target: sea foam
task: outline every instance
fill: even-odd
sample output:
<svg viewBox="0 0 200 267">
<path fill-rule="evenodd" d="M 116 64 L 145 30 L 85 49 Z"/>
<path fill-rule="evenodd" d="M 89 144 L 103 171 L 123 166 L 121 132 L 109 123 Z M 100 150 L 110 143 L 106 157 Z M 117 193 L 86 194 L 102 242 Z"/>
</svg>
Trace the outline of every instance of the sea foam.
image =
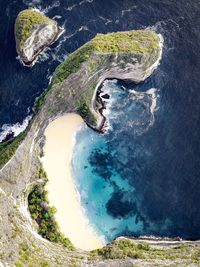
<svg viewBox="0 0 200 267">
<path fill-rule="evenodd" d="M 29 123 L 32 117 L 32 115 L 30 115 L 26 117 L 22 123 L 18 123 L 20 122 L 13 124 L 5 124 L 1 127 L 0 132 L 0 142 L 2 142 L 6 137 L 9 133 L 13 133 L 15 137 L 25 130 Z"/>
</svg>

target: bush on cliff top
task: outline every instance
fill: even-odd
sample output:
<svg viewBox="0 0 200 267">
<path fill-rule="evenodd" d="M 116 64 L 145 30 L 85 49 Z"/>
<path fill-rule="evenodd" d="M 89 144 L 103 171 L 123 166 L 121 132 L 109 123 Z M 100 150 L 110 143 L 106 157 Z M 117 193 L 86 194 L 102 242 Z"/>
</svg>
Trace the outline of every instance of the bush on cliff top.
<svg viewBox="0 0 200 267">
<path fill-rule="evenodd" d="M 97 34 L 95 38 L 91 40 L 91 43 L 94 48 L 94 50 L 101 53 L 105 53 L 109 52 L 113 53 L 120 52 L 129 52 L 144 53 L 148 53 L 152 51 L 153 49 L 157 49 L 159 46 L 159 40 L 157 35 L 155 32 L 148 30 L 132 30 L 134 31 L 120 32 L 105 34 Z"/>
<path fill-rule="evenodd" d="M 144 258 L 143 251 L 149 250 L 150 248 L 147 243 L 145 247 L 141 247 L 133 242 L 129 240 L 121 239 L 123 240 L 116 240 L 104 247 L 103 248 L 91 251 L 91 256 L 99 256 L 103 258 L 104 259 L 120 259 L 128 257 L 135 258 Z"/>
<path fill-rule="evenodd" d="M 114 241 L 111 243 L 100 249 L 94 250 L 90 252 L 90 259 L 124 259 L 128 257 L 136 259 L 157 260 L 167 260 L 183 262 L 183 260 L 187 260 L 187 262 L 194 263 L 200 263 L 200 252 L 196 245 L 187 244 L 183 244 L 178 246 L 171 247 L 166 245 L 166 247 L 162 245 L 157 247 L 150 245 L 146 242 L 137 244 L 133 241 L 126 239 L 120 239 Z M 193 265 L 196 266 L 198 265 Z"/>
<path fill-rule="evenodd" d="M 96 37 L 87 43 L 71 54 L 69 56 L 63 63 L 59 65 L 55 71 L 55 77 L 54 84 L 59 83 L 66 79 L 71 74 L 77 72 L 83 62 L 87 60 L 93 52 L 102 53 L 113 53 L 128 52 L 140 54 L 145 53 L 149 53 L 155 49 L 159 49 L 159 39 L 157 35 L 154 31 L 148 30 L 135 30 L 131 31 L 103 34 L 97 34 Z"/>
<path fill-rule="evenodd" d="M 1 168 L 8 162 L 11 157 L 15 154 L 16 150 L 21 143 L 24 139 L 27 133 L 27 131 L 24 131 L 24 132 L 20 134 L 16 137 L 6 142 L 0 143 L 0 168 Z"/>
<path fill-rule="evenodd" d="M 41 184 L 34 186 L 28 197 L 28 199 L 29 209 L 32 217 L 37 223 L 39 225 L 38 232 L 40 234 L 45 238 L 52 242 L 60 243 L 66 247 L 71 250 L 75 250 L 72 244 L 68 238 L 66 238 L 60 233 L 58 225 L 56 222 L 54 217 L 56 210 L 54 207 L 50 207 L 47 195 L 47 191 L 45 190 L 45 186 L 47 182 L 47 178 L 46 174 L 42 168 L 39 168 L 38 172 L 37 177 L 44 180 L 45 181 Z"/>
<path fill-rule="evenodd" d="M 43 14 L 37 11 L 30 9 L 26 9 L 19 13 L 15 23 L 15 33 L 17 45 L 23 45 L 26 40 L 30 35 L 35 25 L 45 24 L 49 24 L 53 23 L 53 20 L 47 17 Z"/>
</svg>

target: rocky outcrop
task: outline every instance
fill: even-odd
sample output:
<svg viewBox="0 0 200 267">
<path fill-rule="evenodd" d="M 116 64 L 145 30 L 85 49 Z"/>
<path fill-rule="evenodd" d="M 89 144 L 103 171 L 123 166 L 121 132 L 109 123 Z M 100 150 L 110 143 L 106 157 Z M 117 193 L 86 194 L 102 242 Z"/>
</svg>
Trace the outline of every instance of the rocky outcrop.
<svg viewBox="0 0 200 267">
<path fill-rule="evenodd" d="M 123 254 L 123 249 L 115 245 L 110 245 L 99 255 L 94 255 L 78 250 L 72 252 L 57 244 L 49 242 L 37 234 L 37 224 L 31 219 L 27 204 L 27 198 L 30 188 L 39 182 L 36 172 L 40 163 L 39 159 L 45 141 L 44 136 L 44 131 L 49 122 L 62 115 L 69 112 L 76 112 L 82 115 L 86 123 L 97 129 L 102 119 L 99 110 L 101 106 L 96 97 L 98 88 L 106 78 L 115 78 L 137 82 L 142 82 L 150 75 L 158 64 L 162 54 L 162 41 L 155 32 L 148 30 L 134 31 L 104 35 L 99 35 L 69 56 L 66 61 L 56 69 L 51 87 L 37 101 L 35 107 L 37 112 L 32 121 L 26 137 L 20 145 L 13 156 L 0 171 L 0 260 L 4 265 L 15 266 L 29 266 L 29 262 L 34 266 L 52 266 L 56 267 L 77 266 L 139 266 L 197 266 L 199 254 L 199 243 L 179 241 L 154 240 L 150 242 L 151 250 L 146 245 L 147 240 L 132 240 L 136 247 L 129 243 L 130 248 L 134 247 L 133 253 L 127 255 Z M 164 251 L 156 250 L 156 244 Z M 140 243 L 145 243 L 145 246 L 136 246 Z M 129 253 L 126 245 L 124 252 Z M 105 259 L 109 254 L 112 259 Z M 185 257 L 183 262 L 181 257 Z"/>
<path fill-rule="evenodd" d="M 37 10 L 33 9 L 28 9 L 20 12 L 17 17 L 15 24 L 15 29 L 16 49 L 19 56 L 22 62 L 26 65 L 33 65 L 37 58 L 40 53 L 47 47 L 57 40 L 60 35 L 62 34 L 63 30 L 56 21 L 47 17 L 43 14 Z"/>
<path fill-rule="evenodd" d="M 68 91 L 67 103 L 69 99 L 69 105 L 74 104 L 74 110 L 82 115 L 88 125 L 97 130 L 101 130 L 104 120 L 104 119 L 100 111 L 102 107 L 97 98 L 97 91 L 105 79 L 112 79 L 114 78 L 126 81 L 138 83 L 142 82 L 151 75 L 154 70 L 158 65 L 161 58 L 163 41 L 162 36 L 158 35 L 153 31 L 149 30 L 140 30 L 136 31 L 132 31 L 107 34 L 106 35 L 100 34 L 75 52 L 63 63 L 56 69 L 54 76 L 54 82 L 53 87 L 62 84 L 64 88 L 68 88 L 74 93 Z M 77 89 L 77 83 L 80 88 Z M 65 94 L 65 91 L 61 94 Z"/>
</svg>

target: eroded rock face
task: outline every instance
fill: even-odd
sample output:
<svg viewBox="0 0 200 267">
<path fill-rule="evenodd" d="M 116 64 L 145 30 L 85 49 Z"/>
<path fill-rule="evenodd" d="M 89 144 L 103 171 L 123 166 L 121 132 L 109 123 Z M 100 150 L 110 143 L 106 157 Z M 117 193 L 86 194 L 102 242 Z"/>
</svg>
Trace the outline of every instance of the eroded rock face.
<svg viewBox="0 0 200 267">
<path fill-rule="evenodd" d="M 37 59 L 38 55 L 47 47 L 57 40 L 64 30 L 64 29 L 59 26 L 56 21 L 49 18 L 40 12 L 36 10 L 31 9 L 27 9 L 19 13 L 15 23 L 15 29 L 16 49 L 19 56 L 22 62 L 26 65 L 33 65 Z"/>
</svg>

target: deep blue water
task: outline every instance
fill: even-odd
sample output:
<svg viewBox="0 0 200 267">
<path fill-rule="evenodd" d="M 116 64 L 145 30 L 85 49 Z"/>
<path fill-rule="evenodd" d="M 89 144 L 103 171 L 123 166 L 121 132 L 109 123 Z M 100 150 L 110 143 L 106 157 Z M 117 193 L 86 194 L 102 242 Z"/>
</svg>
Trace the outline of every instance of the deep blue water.
<svg viewBox="0 0 200 267">
<path fill-rule="evenodd" d="M 174 236 L 180 236 L 185 238 L 196 239 L 200 238 L 200 170 L 200 83 L 199 79 L 200 67 L 200 1 L 175 0 L 87 0 L 79 1 L 21 0 L 5 1 L 1 0 L 0 19 L 0 129 L 4 124 L 22 122 L 29 115 L 35 98 L 48 86 L 49 78 L 57 65 L 72 52 L 94 36 L 98 32 L 105 32 L 153 27 L 157 32 L 163 35 L 165 42 L 161 64 L 151 77 L 143 84 L 137 85 L 131 84 L 127 85 L 120 82 L 112 81 L 105 83 L 104 90 L 110 90 L 111 96 L 109 123 L 111 128 L 106 135 L 99 135 L 86 128 L 78 133 L 73 162 L 75 178 L 81 194 L 81 200 L 91 221 L 100 233 L 109 240 L 121 234 L 141 235 L 148 234 Z M 57 15 L 62 17 L 56 18 L 66 30 L 63 36 L 49 49 L 40 58 L 37 64 L 32 68 L 24 68 L 16 58 L 13 28 L 15 19 L 19 11 L 29 6 L 39 8 L 51 17 Z M 156 99 L 156 105 L 152 112 L 153 105 Z"/>
</svg>

